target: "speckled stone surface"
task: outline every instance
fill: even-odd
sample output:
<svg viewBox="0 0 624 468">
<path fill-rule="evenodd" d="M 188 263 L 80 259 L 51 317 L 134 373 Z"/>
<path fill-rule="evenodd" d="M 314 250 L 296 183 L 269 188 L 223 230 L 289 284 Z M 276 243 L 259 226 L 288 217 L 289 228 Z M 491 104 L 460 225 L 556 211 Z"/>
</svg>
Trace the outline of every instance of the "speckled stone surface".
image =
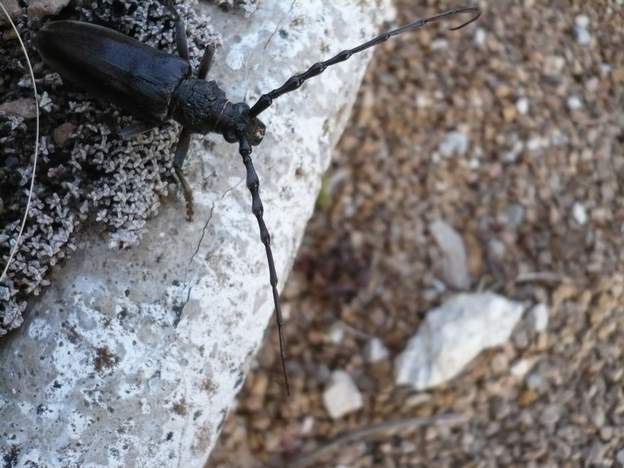
<svg viewBox="0 0 624 468">
<path fill-rule="evenodd" d="M 244 169 L 235 148 L 218 137 L 194 140 L 191 162 L 184 168 L 195 191 L 195 219 L 186 223 L 182 200 L 165 204 L 136 249 L 112 250 L 94 231 L 81 238 L 73 258 L 51 278 L 52 285 L 31 307 L 24 325 L 0 344 L 0 455 L 13 466 L 200 466 L 207 458 L 229 408 L 244 379 L 246 367 L 260 343 L 273 309 L 264 252 L 250 208 L 250 196 L 244 183 Z M 272 232 L 277 271 L 282 282 L 286 278 L 319 190 L 321 175 L 329 163 L 331 151 L 344 126 L 369 56 L 362 55 L 310 82 L 298 92 L 283 98 L 262 116 L 269 128 L 264 143 L 254 152 L 265 208 L 265 219 Z M 318 0 L 296 3 L 266 0 L 249 16 L 223 13 L 214 6 L 203 6 L 222 27 L 223 42 L 210 77 L 220 82 L 232 100 L 252 101 L 310 64 L 340 50 L 340 42 L 356 43 L 371 35 L 387 9 L 353 0 L 330 5 Z M 344 41 L 328 44 L 323 39 L 329 28 Z M 358 28 L 341 27 L 347 19 Z M 281 23 L 286 17 L 298 20 Z"/>
</svg>

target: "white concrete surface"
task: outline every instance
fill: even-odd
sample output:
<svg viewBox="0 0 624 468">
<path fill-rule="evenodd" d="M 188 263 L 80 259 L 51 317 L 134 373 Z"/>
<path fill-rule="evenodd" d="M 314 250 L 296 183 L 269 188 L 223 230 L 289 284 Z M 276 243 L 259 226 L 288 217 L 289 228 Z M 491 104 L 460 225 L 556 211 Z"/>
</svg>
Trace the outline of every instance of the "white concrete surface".
<svg viewBox="0 0 624 468">
<path fill-rule="evenodd" d="M 165 205 L 139 247 L 123 251 L 111 250 L 95 232 L 85 234 L 74 257 L 51 278 L 52 285 L 38 301 L 30 302 L 25 326 L 0 343 L 0 456 L 18 466 L 202 467 L 217 438 L 222 423 L 243 382 L 248 365 L 259 345 L 273 312 L 266 261 L 244 179 L 244 169 L 236 148 L 215 136 L 213 146 L 200 139 L 194 140 L 192 162 L 184 168 L 196 193 L 195 221 L 185 222 L 183 201 Z M 345 124 L 369 56 L 360 55 L 309 82 L 302 89 L 283 98 L 261 116 L 269 128 L 264 143 L 253 151 L 280 281 L 285 282 L 335 144 Z M 349 0 L 339 2 L 264 0 L 250 16 L 226 14 L 211 6 L 203 7 L 223 33 L 224 46 L 218 50 L 211 78 L 220 82 L 233 101 L 243 98 L 250 103 L 294 73 L 374 34 L 381 18 L 389 12 L 388 2 Z"/>
</svg>

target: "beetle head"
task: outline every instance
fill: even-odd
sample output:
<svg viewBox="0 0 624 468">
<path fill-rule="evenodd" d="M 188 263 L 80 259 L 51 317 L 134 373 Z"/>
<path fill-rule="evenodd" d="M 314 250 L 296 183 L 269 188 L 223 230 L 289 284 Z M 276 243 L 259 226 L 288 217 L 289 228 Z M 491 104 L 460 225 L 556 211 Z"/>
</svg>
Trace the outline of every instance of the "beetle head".
<svg viewBox="0 0 624 468">
<path fill-rule="evenodd" d="M 266 128 L 265 124 L 256 117 L 251 117 L 249 106 L 245 103 L 232 104 L 232 111 L 234 115 L 234 119 L 235 125 L 224 132 L 225 140 L 231 143 L 237 142 L 243 137 L 253 146 L 260 144 L 265 136 Z"/>
</svg>

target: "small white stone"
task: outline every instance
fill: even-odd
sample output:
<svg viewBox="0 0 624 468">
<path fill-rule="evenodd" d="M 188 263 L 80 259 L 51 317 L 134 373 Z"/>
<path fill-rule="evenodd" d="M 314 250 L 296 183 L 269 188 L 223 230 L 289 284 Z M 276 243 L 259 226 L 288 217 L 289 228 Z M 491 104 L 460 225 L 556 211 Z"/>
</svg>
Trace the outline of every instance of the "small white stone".
<svg viewBox="0 0 624 468">
<path fill-rule="evenodd" d="M 504 153 L 502 157 L 505 162 L 512 163 L 516 161 L 524 149 L 525 147 L 523 141 L 516 141 L 511 149 L 505 153 Z"/>
<path fill-rule="evenodd" d="M 344 340 L 345 330 L 343 324 L 340 322 L 335 322 L 330 328 L 327 333 L 326 336 L 329 341 L 334 344 L 339 344 Z"/>
<path fill-rule="evenodd" d="M 577 27 L 586 29 L 589 25 L 589 20 L 588 16 L 584 15 L 577 15 L 575 19 L 575 24 Z"/>
<path fill-rule="evenodd" d="M 568 109 L 573 110 L 580 109 L 583 105 L 583 104 L 580 98 L 576 96 L 572 96 L 567 99 L 567 105 Z"/>
<path fill-rule="evenodd" d="M 560 56 L 552 55 L 550 56 L 546 56 L 544 63 L 544 73 L 550 76 L 558 75 L 562 72 L 565 65 L 565 58 Z"/>
<path fill-rule="evenodd" d="M 591 36 L 587 29 L 582 28 L 578 27 L 574 27 L 574 35 L 577 42 L 579 44 L 583 46 L 588 45 L 591 41 Z"/>
<path fill-rule="evenodd" d="M 480 47 L 481 47 L 485 44 L 487 36 L 486 32 L 481 28 L 478 28 L 475 32 L 474 40 L 476 45 Z"/>
<path fill-rule="evenodd" d="M 542 144 L 540 138 L 536 137 L 529 139 L 527 146 L 527 149 L 531 151 L 536 151 L 541 148 Z"/>
<path fill-rule="evenodd" d="M 513 364 L 510 371 L 512 376 L 520 380 L 524 379 L 527 373 L 532 369 L 536 362 L 536 358 L 531 358 L 529 359 L 522 359 Z"/>
<path fill-rule="evenodd" d="M 315 419 L 311 416 L 307 416 L 302 423 L 300 431 L 302 435 L 306 435 L 310 433 L 314 427 L 315 423 Z"/>
<path fill-rule="evenodd" d="M 363 405 L 363 401 L 362 396 L 350 375 L 346 371 L 338 370 L 332 373 L 331 381 L 329 385 L 323 393 L 323 402 L 326 409 L 332 419 L 338 419 L 349 413 L 359 410 Z"/>
<path fill-rule="evenodd" d="M 431 42 L 431 49 L 434 50 L 442 50 L 448 48 L 448 41 L 444 39 L 436 39 Z"/>
<path fill-rule="evenodd" d="M 623 448 L 619 450 L 618 451 L 616 455 L 617 462 L 618 462 L 620 467 L 624 467 L 624 448 Z"/>
<path fill-rule="evenodd" d="M 523 206 L 518 204 L 510 204 L 505 211 L 507 222 L 509 226 L 515 229 L 522 225 L 523 219 L 524 221 L 525 210 Z"/>
<path fill-rule="evenodd" d="M 574 204 L 573 209 L 573 215 L 576 222 L 580 225 L 584 225 L 587 223 L 588 217 L 585 207 L 580 203 L 579 204 L 578 202 Z"/>
<path fill-rule="evenodd" d="M 527 114 L 529 109 L 529 100 L 524 97 L 519 99 L 516 102 L 516 107 L 518 112 L 523 115 Z"/>
<path fill-rule="evenodd" d="M 416 334 L 410 340 L 405 350 L 395 361 L 395 380 L 398 385 L 408 384 L 418 390 L 423 390 L 446 382 L 459 374 L 467 364 L 483 350 L 503 344 L 508 341 L 513 329 L 520 319 L 524 310 L 523 305 L 492 293 L 459 294 L 437 308 L 429 312 Z"/>
<path fill-rule="evenodd" d="M 368 342 L 365 349 L 365 358 L 367 362 L 372 363 L 380 362 L 388 357 L 389 353 L 383 342 L 378 337 L 372 337 Z"/>
<path fill-rule="evenodd" d="M 526 380 L 526 384 L 529 388 L 534 389 L 540 389 L 543 387 L 544 383 L 543 379 L 539 373 L 534 371 L 530 373 Z"/>
<path fill-rule="evenodd" d="M 442 220 L 437 220 L 429 225 L 429 230 L 443 254 L 441 259 L 442 271 L 445 283 L 450 286 L 457 289 L 466 289 L 470 284 L 471 280 L 468 269 L 467 254 L 462 236 L 451 226 Z"/>
<path fill-rule="evenodd" d="M 468 137 L 462 132 L 458 131 L 452 131 L 447 133 L 443 140 L 438 149 L 440 153 L 443 157 L 449 157 L 455 154 L 461 156 L 465 155 L 468 149 L 469 141 Z"/>
<path fill-rule="evenodd" d="M 504 243 L 499 240 L 495 239 L 491 239 L 487 244 L 488 252 L 494 258 L 499 260 L 503 260 L 505 256 L 506 252 L 506 248 Z"/>
<path fill-rule="evenodd" d="M 416 394 L 411 396 L 407 398 L 405 402 L 405 406 L 410 407 L 415 407 L 423 404 L 431 400 L 431 395 L 427 393 L 418 393 Z"/>
<path fill-rule="evenodd" d="M 541 303 L 534 306 L 530 311 L 530 316 L 534 327 L 537 332 L 542 332 L 546 331 L 548 325 L 549 319 L 549 310 L 546 304 Z"/>
</svg>

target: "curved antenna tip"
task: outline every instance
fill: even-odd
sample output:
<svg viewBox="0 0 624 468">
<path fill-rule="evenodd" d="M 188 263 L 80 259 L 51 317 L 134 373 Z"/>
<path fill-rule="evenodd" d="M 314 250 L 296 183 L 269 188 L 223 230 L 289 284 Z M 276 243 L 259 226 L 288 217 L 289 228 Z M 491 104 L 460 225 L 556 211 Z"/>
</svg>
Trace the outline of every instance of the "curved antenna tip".
<svg viewBox="0 0 624 468">
<path fill-rule="evenodd" d="M 476 7 L 466 7 L 464 8 L 459 8 L 454 11 L 455 14 L 468 13 L 474 13 L 474 16 L 472 18 L 458 26 L 450 28 L 451 31 L 459 30 L 474 22 L 481 16 L 481 12 L 480 8 Z"/>
</svg>

